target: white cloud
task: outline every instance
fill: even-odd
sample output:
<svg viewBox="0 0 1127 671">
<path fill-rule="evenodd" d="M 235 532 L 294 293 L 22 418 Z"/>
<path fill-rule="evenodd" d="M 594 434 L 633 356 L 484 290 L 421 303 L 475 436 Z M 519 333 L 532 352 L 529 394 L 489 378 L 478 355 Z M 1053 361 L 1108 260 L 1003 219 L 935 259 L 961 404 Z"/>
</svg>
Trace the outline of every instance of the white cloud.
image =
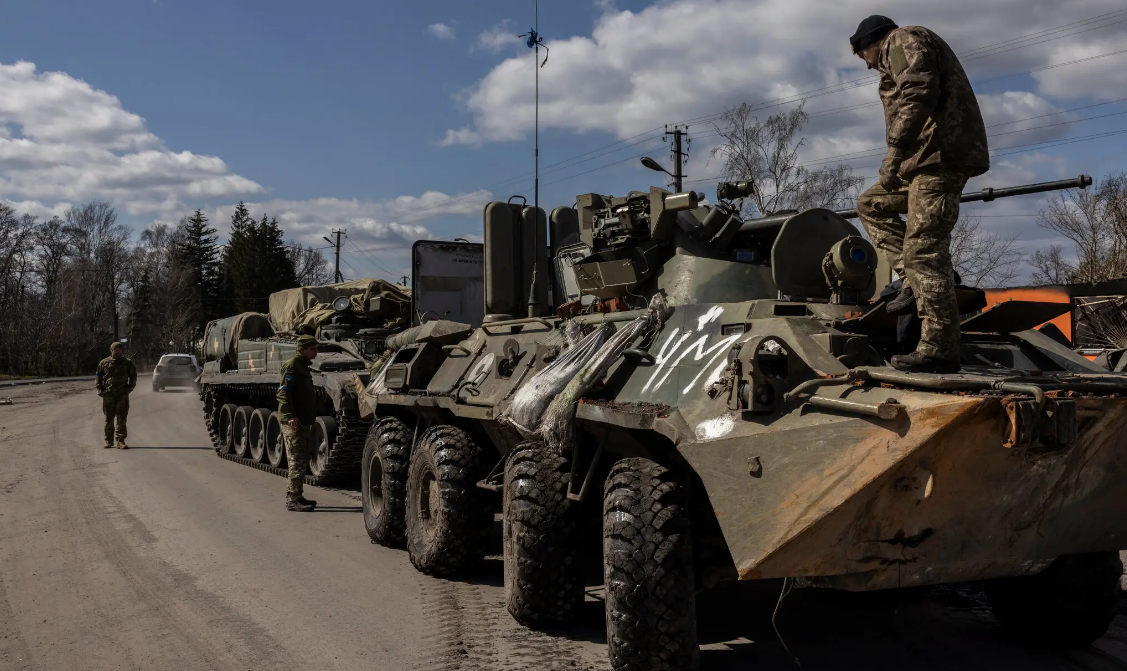
<svg viewBox="0 0 1127 671">
<path fill-rule="evenodd" d="M 791 97 L 867 76 L 862 62 L 850 53 L 847 40 L 859 21 L 876 10 L 906 25 L 927 25 L 946 37 L 957 51 L 967 51 L 1122 8 L 1121 1 L 1083 0 L 1065 5 L 1051 0 L 993 0 L 989 13 L 976 12 L 974 21 L 932 0 L 871 1 L 847 0 L 831 3 L 795 2 L 791 0 L 671 0 L 655 3 L 638 12 L 617 10 L 611 2 L 595 2 L 602 11 L 590 35 L 550 40 L 551 60 L 540 72 L 540 129 L 553 128 L 579 133 L 601 130 L 623 139 L 670 122 L 713 114 L 746 101 L 754 103 Z M 470 127 L 449 131 L 441 144 L 478 146 L 481 142 L 521 140 L 532 130 L 534 105 L 531 66 L 522 53 L 496 65 L 458 100 L 475 118 Z M 965 62 L 972 79 L 984 79 L 1121 48 L 1127 43 L 1127 23 L 1103 29 Z M 1043 71 L 1029 99 L 1017 95 L 990 101 L 998 114 L 1024 106 L 1031 111 L 1050 106 L 1043 96 L 1118 97 L 1127 84 L 1127 69 L 1122 69 L 1122 57 L 1109 57 L 1084 65 Z M 879 105 L 817 117 L 817 112 L 877 101 L 875 83 L 828 95 L 809 95 L 807 110 L 815 115 L 807 129 L 813 147 L 819 144 L 844 150 L 882 135 Z M 1099 71 L 1105 82 L 1078 73 Z M 1012 88 L 1022 80 L 1004 80 Z M 979 92 L 992 93 L 1000 83 Z M 710 127 L 698 123 L 698 133 Z"/>
<path fill-rule="evenodd" d="M 288 240 L 316 247 L 324 246 L 323 237 L 334 229 L 346 229 L 348 242 L 343 249 L 350 255 L 355 255 L 354 265 L 365 272 L 376 272 L 373 260 L 397 272 L 409 266 L 411 244 L 418 239 L 445 239 L 453 236 L 437 234 L 427 224 L 433 217 L 465 215 L 479 217 L 485 204 L 493 198 L 488 191 L 475 191 L 450 195 L 436 191 L 428 191 L 418 196 L 405 196 L 379 201 L 364 201 L 355 199 L 321 198 L 306 200 L 273 199 L 245 204 L 256 220 L 264 214 L 277 218 Z M 236 205 L 231 204 L 209 210 L 206 214 L 224 238 L 229 232 L 229 222 Z"/>
<path fill-rule="evenodd" d="M 124 109 L 117 97 L 61 72 L 39 72 L 33 63 L 19 62 L 12 65 L 0 64 L 0 129 L 0 194 L 27 204 L 23 211 L 54 213 L 67 203 L 93 198 L 109 199 L 131 214 L 185 210 L 184 200 L 227 198 L 264 193 L 263 186 L 231 172 L 221 159 L 185 151 L 173 152 L 148 130 L 143 118 Z"/>
<path fill-rule="evenodd" d="M 439 146 L 461 146 L 480 147 L 484 141 L 478 132 L 468 128 L 458 129 L 459 130 L 448 129 L 443 140 L 439 141 Z"/>
<path fill-rule="evenodd" d="M 479 34 L 475 42 L 476 48 L 496 53 L 506 49 L 523 45 L 521 38 L 517 36 L 516 31 L 512 26 L 511 20 L 505 18 L 497 25 Z"/>
<path fill-rule="evenodd" d="M 426 32 L 440 40 L 447 41 L 453 41 L 455 38 L 455 31 L 453 27 L 449 25 L 441 23 L 433 23 L 427 26 Z"/>
</svg>

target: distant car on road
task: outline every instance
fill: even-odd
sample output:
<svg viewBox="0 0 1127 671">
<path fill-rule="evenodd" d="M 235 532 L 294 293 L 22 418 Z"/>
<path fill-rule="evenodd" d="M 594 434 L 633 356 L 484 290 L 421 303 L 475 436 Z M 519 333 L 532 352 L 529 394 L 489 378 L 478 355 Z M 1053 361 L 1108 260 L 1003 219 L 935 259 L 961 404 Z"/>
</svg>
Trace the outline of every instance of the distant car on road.
<svg viewBox="0 0 1127 671">
<path fill-rule="evenodd" d="M 200 373 L 200 367 L 195 356 L 190 354 L 165 354 L 160 358 L 153 372 L 152 386 L 153 392 L 160 392 L 166 387 L 186 387 L 197 389 L 196 379 Z"/>
</svg>

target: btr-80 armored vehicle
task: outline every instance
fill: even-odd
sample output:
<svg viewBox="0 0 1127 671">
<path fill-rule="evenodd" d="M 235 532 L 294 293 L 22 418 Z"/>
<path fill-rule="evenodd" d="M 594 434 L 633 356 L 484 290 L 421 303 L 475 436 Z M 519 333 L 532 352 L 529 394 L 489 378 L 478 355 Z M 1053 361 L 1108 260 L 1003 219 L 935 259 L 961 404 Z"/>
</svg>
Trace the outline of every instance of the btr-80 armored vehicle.
<svg viewBox="0 0 1127 671">
<path fill-rule="evenodd" d="M 322 286 L 293 288 L 270 295 L 269 314 L 247 313 L 209 323 L 205 332 L 203 371 L 198 380 L 206 424 L 219 457 L 285 476 L 286 457 L 279 419 L 275 411 L 281 365 L 295 355 L 297 336 L 306 334 L 318 337 L 319 353 L 312 366 L 319 407 L 311 435 L 312 454 L 306 481 L 318 485 L 341 485 L 357 482 L 359 461 L 371 421 L 358 415 L 357 395 L 368 379 L 368 371 L 386 351 L 386 339 L 415 323 L 424 314 L 470 319 L 481 312 L 481 244 L 421 241 L 413 247 L 416 278 L 411 296 L 405 289 L 381 280 L 367 279 Z M 418 281 L 419 273 L 425 273 L 426 281 Z"/>
<path fill-rule="evenodd" d="M 744 222 L 735 202 L 755 185 L 727 183 L 718 188 L 719 202 L 702 206 L 698 194 L 653 190 L 616 197 L 588 194 L 550 216 L 501 201 L 485 208 L 485 308 L 482 326 L 433 319 L 388 340 L 392 353 L 360 397 L 360 415 L 374 419 L 361 464 L 364 521 L 373 540 L 387 545 L 405 544 L 415 567 L 435 576 L 462 572 L 482 558 L 494 510 L 503 509 L 505 602 L 516 620 L 536 627 L 576 616 L 584 589 L 585 530 L 601 527 L 608 651 L 615 669 L 694 669 L 698 662 L 694 604 L 695 591 L 725 580 L 783 579 L 793 585 L 863 590 L 985 580 L 1000 623 L 1037 640 L 1086 644 L 1107 630 L 1123 570 L 1115 551 L 1127 545 L 1127 376 L 1107 373 L 1035 328 L 1069 306 L 1015 301 L 989 306 L 977 289 L 959 287 L 962 370 L 959 374 L 910 374 L 889 367 L 890 355 L 915 349 L 917 318 L 889 316 L 875 289 L 876 250 L 841 213 L 820 209 Z M 1082 179 L 966 194 L 964 202 L 1091 184 Z M 549 256 L 556 282 L 547 287 Z"/>
</svg>

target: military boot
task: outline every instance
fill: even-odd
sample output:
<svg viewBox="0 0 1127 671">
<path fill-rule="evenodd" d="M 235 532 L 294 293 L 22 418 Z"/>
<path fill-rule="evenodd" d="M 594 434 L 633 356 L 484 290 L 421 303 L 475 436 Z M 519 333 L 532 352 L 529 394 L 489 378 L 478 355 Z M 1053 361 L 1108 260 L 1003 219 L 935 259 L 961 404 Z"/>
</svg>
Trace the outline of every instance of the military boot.
<svg viewBox="0 0 1127 671">
<path fill-rule="evenodd" d="M 126 450 L 124 449 L 129 449 L 127 445 L 124 441 L 119 441 L 117 445 L 117 449 Z"/>
<path fill-rule="evenodd" d="M 104 449 L 111 449 L 115 447 L 115 443 L 111 440 L 107 440 L 104 445 Z"/>
<path fill-rule="evenodd" d="M 315 500 L 307 500 L 302 496 L 297 500 L 300 504 L 309 506 L 316 507 L 317 503 Z"/>
<path fill-rule="evenodd" d="M 315 502 L 302 502 L 302 500 L 288 500 L 286 504 L 286 509 L 289 511 L 304 512 L 312 512 L 315 508 Z"/>
<path fill-rule="evenodd" d="M 939 373 L 951 374 L 959 372 L 961 368 L 960 362 L 956 360 L 947 360 L 934 357 L 916 351 L 906 355 L 896 355 L 890 358 L 891 365 L 897 370 L 918 373 Z"/>
<path fill-rule="evenodd" d="M 916 312 L 916 300 L 912 287 L 908 286 L 900 291 L 895 297 L 886 304 L 886 310 L 889 314 L 896 315 L 912 313 Z"/>
</svg>

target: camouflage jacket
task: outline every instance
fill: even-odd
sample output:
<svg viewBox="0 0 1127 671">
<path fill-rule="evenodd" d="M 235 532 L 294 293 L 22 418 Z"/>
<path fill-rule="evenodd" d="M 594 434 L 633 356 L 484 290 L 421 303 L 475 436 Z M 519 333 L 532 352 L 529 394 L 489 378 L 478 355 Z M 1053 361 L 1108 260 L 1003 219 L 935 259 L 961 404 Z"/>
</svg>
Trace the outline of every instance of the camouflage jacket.
<svg viewBox="0 0 1127 671">
<path fill-rule="evenodd" d="M 96 387 L 100 395 L 121 396 L 129 394 L 136 387 L 137 373 L 135 365 L 130 359 L 123 356 L 117 359 L 107 357 L 100 361 L 96 370 Z"/>
<path fill-rule="evenodd" d="M 906 180 L 920 172 L 955 169 L 973 176 L 987 172 L 990 164 L 985 127 L 972 86 L 954 52 L 938 35 L 923 27 L 909 26 L 890 31 L 881 48 L 878 66 L 880 77 L 879 91 L 886 117 L 887 144 L 905 152 L 900 174 Z"/>
<path fill-rule="evenodd" d="M 298 353 L 281 367 L 281 378 L 277 396 L 279 420 L 286 422 L 295 417 L 299 419 L 302 425 L 309 426 L 313 424 L 316 418 L 316 398 L 310 366 L 311 362 Z"/>
</svg>

